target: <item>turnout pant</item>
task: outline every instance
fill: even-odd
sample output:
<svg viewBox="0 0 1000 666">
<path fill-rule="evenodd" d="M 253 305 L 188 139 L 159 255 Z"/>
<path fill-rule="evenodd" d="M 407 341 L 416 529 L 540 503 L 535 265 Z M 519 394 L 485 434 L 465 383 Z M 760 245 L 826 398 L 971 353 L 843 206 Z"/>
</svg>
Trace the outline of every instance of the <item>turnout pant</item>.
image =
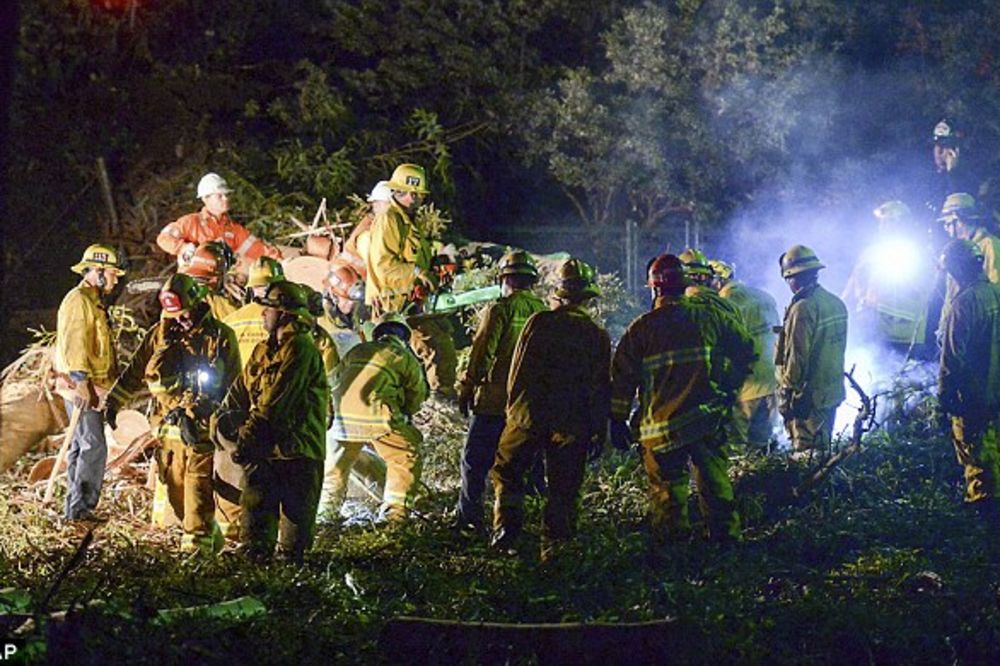
<svg viewBox="0 0 1000 666">
<path fill-rule="evenodd" d="M 425 369 L 429 386 L 431 390 L 444 396 L 453 398 L 457 395 L 455 387 L 457 376 L 457 358 L 452 326 L 445 316 L 423 316 L 418 318 L 411 318 L 408 322 L 412 329 L 411 340 L 412 349 L 421 361 Z"/>
<path fill-rule="evenodd" d="M 733 488 L 728 475 L 728 462 L 720 443 L 709 440 L 703 440 L 672 450 L 653 450 L 649 445 L 643 445 L 642 455 L 650 486 L 650 522 L 654 539 L 673 538 L 686 538 L 691 530 L 688 503 L 692 475 L 698 491 L 700 507 L 710 539 L 740 538 L 740 519 L 735 507 Z"/>
<path fill-rule="evenodd" d="M 542 527 L 543 542 L 570 539 L 575 532 L 578 510 L 578 497 L 584 474 L 587 449 L 587 442 L 576 435 L 545 431 L 528 431 L 507 424 L 501 435 L 493 467 L 490 473 L 495 490 L 494 529 L 516 534 L 523 529 L 523 505 L 526 488 L 525 477 L 539 456 L 543 456 L 548 495 L 543 512 Z"/>
<path fill-rule="evenodd" d="M 965 502 L 973 503 L 988 499 L 996 499 L 998 495 L 998 479 L 1000 479 L 1000 449 L 998 449 L 998 426 L 996 420 L 980 418 L 952 416 L 953 443 L 958 461 L 964 467 L 965 489 Z"/>
<path fill-rule="evenodd" d="M 185 534 L 181 544 L 182 550 L 211 549 L 220 544 L 215 544 L 215 507 L 213 481 L 213 446 L 209 443 L 201 443 L 195 448 L 177 439 L 165 437 L 156 453 L 159 481 L 165 485 L 169 505 L 182 524 Z"/>
<path fill-rule="evenodd" d="M 785 425 L 794 451 L 807 451 L 811 450 L 828 451 L 832 444 L 832 436 L 835 419 L 836 407 L 822 409 L 815 409 L 805 418 L 786 418 Z"/>
<path fill-rule="evenodd" d="M 772 420 L 774 409 L 774 396 L 764 396 L 756 399 L 737 402 L 733 409 L 733 420 L 734 438 L 737 444 L 758 451 L 766 451 L 768 445 L 772 435 Z"/>
<path fill-rule="evenodd" d="M 391 432 L 369 441 L 338 441 L 335 446 L 329 447 L 325 464 L 325 498 L 323 510 L 326 515 L 337 515 L 346 497 L 351 471 L 365 444 L 369 444 L 386 463 L 386 477 L 382 505 L 383 514 L 391 518 L 404 518 L 412 505 L 418 489 L 422 466 L 419 448 L 422 438 L 419 431 L 412 426 L 405 426 L 398 431 Z"/>
<path fill-rule="evenodd" d="M 323 461 L 303 457 L 284 460 L 272 459 L 248 466 L 245 490 L 241 497 L 242 516 L 241 535 L 250 556 L 259 559 L 268 559 L 273 556 L 277 544 L 279 554 L 294 561 L 301 561 L 305 551 L 311 546 L 315 533 L 315 526 L 323 475 Z"/>
<path fill-rule="evenodd" d="M 99 501 L 107 457 L 107 447 L 101 413 L 95 410 L 84 409 L 80 416 L 67 456 L 67 468 L 68 488 L 64 508 L 64 514 L 67 519 L 76 519 L 94 510 Z M 76 407 L 67 400 L 66 405 L 67 414 L 71 417 Z"/>
</svg>

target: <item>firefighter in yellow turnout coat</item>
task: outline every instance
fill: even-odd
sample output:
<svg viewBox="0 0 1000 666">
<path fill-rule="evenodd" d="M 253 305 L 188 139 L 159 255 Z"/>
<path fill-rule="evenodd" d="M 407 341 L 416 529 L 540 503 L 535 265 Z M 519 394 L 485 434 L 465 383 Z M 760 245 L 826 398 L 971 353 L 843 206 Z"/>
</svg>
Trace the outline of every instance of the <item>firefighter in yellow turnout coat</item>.
<svg viewBox="0 0 1000 666">
<path fill-rule="evenodd" d="M 525 475 L 540 455 L 544 455 L 548 496 L 543 513 L 541 555 L 545 561 L 575 534 L 578 497 L 588 453 L 598 453 L 606 437 L 609 390 L 610 342 L 607 332 L 592 320 L 586 306 L 588 300 L 600 295 L 592 269 L 578 259 L 570 259 L 560 268 L 560 285 L 555 294 L 561 304 L 550 312 L 538 312 L 529 318 L 515 347 L 508 381 L 506 419 L 491 473 L 495 494 L 493 547 L 506 551 L 516 548 L 523 527 L 523 506 L 525 490 Z"/>
<path fill-rule="evenodd" d="M 228 420 L 227 428 L 239 423 L 232 460 L 246 469 L 246 485 L 241 496 L 241 535 L 251 558 L 265 560 L 271 558 L 277 544 L 279 555 L 298 562 L 313 540 L 322 479 L 329 396 L 329 389 L 322 359 L 311 332 L 313 321 L 309 313 L 306 292 L 301 286 L 287 281 L 279 281 L 270 285 L 260 302 L 264 307 L 264 320 L 269 339 L 258 344 L 242 372 L 229 391 L 213 423 L 216 428 Z"/>
<path fill-rule="evenodd" d="M 238 350 L 232 330 L 212 317 L 204 300 L 205 289 L 188 275 L 173 275 L 161 291 L 159 299 L 163 308 L 160 322 L 150 329 L 125 370 L 115 383 L 108 398 L 107 411 L 109 421 L 145 384 L 156 400 L 157 408 L 153 421 L 161 445 L 156 456 L 160 482 L 165 485 L 168 504 L 181 521 L 185 532 L 181 545 L 181 551 L 209 550 L 221 548 L 221 534 L 214 520 L 213 473 L 214 447 L 208 433 L 209 419 L 240 369 Z"/>
<path fill-rule="evenodd" d="M 426 399 L 429 391 L 423 369 L 408 345 L 410 329 L 399 315 L 389 315 L 382 318 L 372 331 L 372 341 L 359 344 L 349 351 L 335 371 L 333 381 L 334 420 L 331 434 L 337 443 L 326 462 L 326 495 L 324 514 L 336 515 L 346 495 L 350 472 L 364 444 L 369 443 L 385 461 L 387 468 L 381 518 L 398 520 L 406 517 L 418 486 L 421 470 L 420 450 L 422 435 L 410 420 Z"/>
<path fill-rule="evenodd" d="M 753 343 L 738 317 L 702 297 L 685 295 L 686 282 L 683 265 L 675 255 L 661 255 L 649 267 L 649 284 L 655 294 L 654 309 L 631 323 L 617 347 L 612 365 L 612 442 L 618 449 L 627 448 L 631 435 L 626 422 L 638 389 L 639 407 L 639 435 L 644 465 L 650 481 L 651 520 L 654 539 L 686 537 L 690 531 L 688 508 L 690 468 L 697 485 L 708 538 L 718 539 L 739 538 L 740 526 L 724 452 L 725 432 L 736 393 L 749 373 L 755 357 Z"/>
</svg>

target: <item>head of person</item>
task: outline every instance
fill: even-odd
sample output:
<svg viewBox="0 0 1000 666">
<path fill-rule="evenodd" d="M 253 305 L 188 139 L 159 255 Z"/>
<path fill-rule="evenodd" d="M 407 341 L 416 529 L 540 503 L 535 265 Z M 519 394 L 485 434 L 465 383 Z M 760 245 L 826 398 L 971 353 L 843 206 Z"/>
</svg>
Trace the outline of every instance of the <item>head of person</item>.
<svg viewBox="0 0 1000 666">
<path fill-rule="evenodd" d="M 572 304 L 583 303 L 592 298 L 598 297 L 602 294 L 596 283 L 596 274 L 592 267 L 581 260 L 576 258 L 570 258 L 563 263 L 559 270 L 559 282 L 555 294 L 556 298 L 563 303 Z"/>
<path fill-rule="evenodd" d="M 939 264 L 941 269 L 947 272 L 959 285 L 964 286 L 979 279 L 983 276 L 983 255 L 979 247 L 970 240 L 956 239 L 949 242 L 942 251 Z"/>
<path fill-rule="evenodd" d="M 501 293 L 506 296 L 516 291 L 529 289 L 537 282 L 539 275 L 536 263 L 530 253 L 522 250 L 513 250 L 504 254 L 499 263 L 498 281 L 501 287 Z"/>
<path fill-rule="evenodd" d="M 900 200 L 892 200 L 884 203 L 874 209 L 873 214 L 878 225 L 878 233 L 884 235 L 897 233 L 905 231 L 910 224 L 912 219 L 912 215 L 908 206 Z"/>
<path fill-rule="evenodd" d="M 252 264 L 248 273 L 246 286 L 248 294 L 254 299 L 264 297 L 268 286 L 276 282 L 285 280 L 284 270 L 280 262 L 270 257 L 261 256 Z"/>
<path fill-rule="evenodd" d="M 939 172 L 950 172 L 957 166 L 959 159 L 962 134 L 952 119 L 944 118 L 935 125 L 932 136 L 933 146 L 933 155 L 935 166 Z"/>
<path fill-rule="evenodd" d="M 393 197 L 393 191 L 389 185 L 389 181 L 378 181 L 366 198 L 367 202 L 371 204 L 372 212 L 376 215 L 383 213 L 388 209 Z"/>
<path fill-rule="evenodd" d="M 364 300 L 364 282 L 353 268 L 344 264 L 334 264 L 330 269 L 324 281 L 324 287 L 323 298 L 328 307 L 332 306 L 335 310 L 344 315 L 350 314 L 358 303 Z M 330 312 L 332 316 L 336 312 Z"/>
<path fill-rule="evenodd" d="M 413 211 L 417 209 L 429 193 L 426 173 L 423 167 L 415 164 L 406 163 L 397 166 L 387 184 L 392 194 L 392 199 L 407 211 Z"/>
<path fill-rule="evenodd" d="M 229 211 L 229 195 L 231 191 L 223 177 L 211 172 L 204 175 L 199 181 L 197 188 L 197 198 L 201 199 L 206 209 L 212 216 L 219 217 Z"/>
<path fill-rule="evenodd" d="M 178 272 L 191 276 L 201 283 L 213 289 L 220 288 L 224 276 L 235 263 L 235 256 L 228 245 L 220 241 L 210 241 L 200 245 L 196 248 L 189 261 L 178 268 Z"/>
<path fill-rule="evenodd" d="M 678 256 L 671 254 L 663 254 L 656 257 L 649 263 L 647 271 L 647 284 L 654 299 L 662 297 L 675 297 L 683 295 L 686 288 L 690 283 L 684 264 Z"/>
<path fill-rule="evenodd" d="M 269 284 L 263 296 L 256 299 L 264 308 L 263 317 L 265 330 L 272 335 L 277 331 L 292 323 L 297 323 L 312 327 L 314 321 L 309 309 L 308 295 L 305 286 L 285 280 Z"/>
<path fill-rule="evenodd" d="M 967 193 L 954 193 L 947 196 L 942 206 L 941 216 L 937 219 L 943 224 L 945 230 L 952 238 L 961 239 L 971 239 L 977 230 L 983 223 L 983 215 L 974 197 Z"/>
<path fill-rule="evenodd" d="M 161 307 L 161 319 L 170 320 L 184 331 L 190 330 L 201 318 L 207 310 L 199 307 L 203 303 L 208 290 L 194 278 L 189 275 L 178 273 L 170 277 L 161 289 L 158 296 Z"/>
<path fill-rule="evenodd" d="M 824 269 L 825 265 L 821 263 L 813 250 L 803 245 L 794 245 L 779 257 L 779 264 L 782 276 L 785 280 L 793 294 L 817 283 L 819 270 Z"/>
<path fill-rule="evenodd" d="M 712 278 L 710 284 L 712 288 L 718 290 L 722 288 L 734 279 L 734 266 L 722 260 L 716 259 L 712 259 L 708 261 L 712 274 Z"/>
<path fill-rule="evenodd" d="M 713 274 L 706 255 L 701 250 L 693 248 L 688 248 L 681 253 L 678 257 L 684 266 L 690 283 L 696 285 L 711 286 Z"/>
<path fill-rule="evenodd" d="M 72 271 L 82 276 L 83 280 L 90 286 L 96 288 L 99 292 L 107 294 L 111 293 L 117 284 L 119 279 L 126 274 L 126 263 L 123 255 L 110 246 L 103 244 L 91 244 L 84 252 L 80 261 L 71 267 Z"/>
<path fill-rule="evenodd" d="M 391 336 L 399 340 L 405 344 L 408 344 L 411 337 L 411 330 L 409 326 L 401 315 L 397 313 L 390 312 L 385 314 L 376 321 L 371 331 L 371 340 L 378 341 Z"/>
</svg>

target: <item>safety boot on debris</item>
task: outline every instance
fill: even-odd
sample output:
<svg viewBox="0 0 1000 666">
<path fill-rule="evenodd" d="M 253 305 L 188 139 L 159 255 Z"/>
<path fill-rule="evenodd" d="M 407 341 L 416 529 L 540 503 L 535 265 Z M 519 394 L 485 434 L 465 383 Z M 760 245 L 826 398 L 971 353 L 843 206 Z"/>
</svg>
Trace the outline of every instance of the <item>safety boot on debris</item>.
<svg viewBox="0 0 1000 666">
<path fill-rule="evenodd" d="M 520 530 L 507 527 L 501 527 L 494 532 L 491 542 L 491 548 L 504 555 L 513 556 L 517 556 L 517 546 L 520 539 Z"/>
</svg>

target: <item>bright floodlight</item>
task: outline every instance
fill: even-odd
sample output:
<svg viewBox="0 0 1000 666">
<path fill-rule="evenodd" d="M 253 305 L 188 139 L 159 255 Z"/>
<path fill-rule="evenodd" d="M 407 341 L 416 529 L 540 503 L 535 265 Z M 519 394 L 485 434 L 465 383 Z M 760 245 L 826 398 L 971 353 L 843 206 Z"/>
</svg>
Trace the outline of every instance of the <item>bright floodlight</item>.
<svg viewBox="0 0 1000 666">
<path fill-rule="evenodd" d="M 905 238 L 896 237 L 883 240 L 875 247 L 871 257 L 873 261 L 874 272 L 882 284 L 900 285 L 909 282 L 917 278 L 921 267 L 921 252 L 917 244 Z"/>
</svg>

